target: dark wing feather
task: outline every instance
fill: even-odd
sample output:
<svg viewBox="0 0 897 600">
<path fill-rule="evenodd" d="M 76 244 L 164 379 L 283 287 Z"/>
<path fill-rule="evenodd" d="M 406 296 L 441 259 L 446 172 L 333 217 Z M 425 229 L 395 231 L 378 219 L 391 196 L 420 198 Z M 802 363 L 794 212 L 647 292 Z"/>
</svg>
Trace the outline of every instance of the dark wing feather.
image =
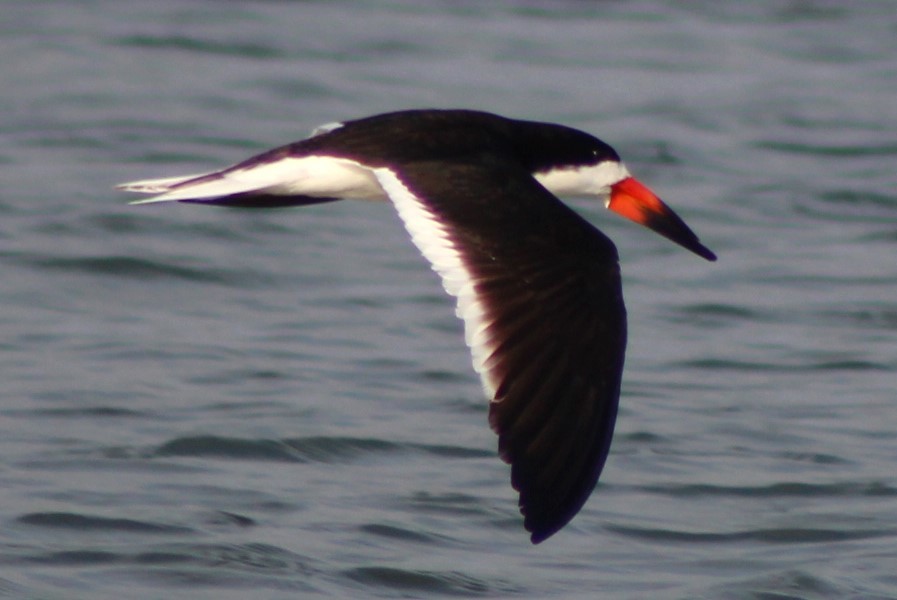
<svg viewBox="0 0 897 600">
<path fill-rule="evenodd" d="M 499 455 L 512 466 L 511 482 L 520 495 L 520 508 L 535 544 L 561 529 L 581 508 L 597 482 L 609 450 L 617 410 L 626 339 L 626 327 L 617 254 L 611 241 L 542 187 L 524 169 L 488 154 L 471 161 L 402 163 L 388 176 L 379 175 L 416 243 L 442 276 L 448 291 L 459 296 L 459 316 L 465 319 L 468 340 L 474 351 L 474 364 L 491 396 L 489 422 L 499 436 Z M 449 282 L 460 277 L 468 279 L 479 308 L 464 313 L 459 285 Z M 432 239 L 441 237 L 444 248 L 433 248 Z"/>
<path fill-rule="evenodd" d="M 263 209 L 304 206 L 339 201 L 339 198 L 296 195 L 281 195 L 251 192 L 246 192 L 218 197 L 198 199 L 191 199 L 179 200 L 183 203 L 211 205 L 234 208 Z"/>
</svg>

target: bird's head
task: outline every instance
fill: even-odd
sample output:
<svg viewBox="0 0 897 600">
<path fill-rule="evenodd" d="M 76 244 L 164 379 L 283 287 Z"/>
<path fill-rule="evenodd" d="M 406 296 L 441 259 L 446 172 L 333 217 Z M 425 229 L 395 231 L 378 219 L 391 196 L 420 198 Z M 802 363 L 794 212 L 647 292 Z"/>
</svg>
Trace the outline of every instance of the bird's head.
<svg viewBox="0 0 897 600">
<path fill-rule="evenodd" d="M 632 176 L 612 148 L 599 140 L 592 138 L 596 145 L 574 163 L 557 166 L 535 173 L 536 179 L 551 192 L 560 196 L 580 195 L 597 196 L 604 200 L 606 208 L 650 229 L 711 262 L 716 260 L 716 255 L 699 241 L 698 237 L 672 209 L 663 202 L 646 186 Z"/>
</svg>

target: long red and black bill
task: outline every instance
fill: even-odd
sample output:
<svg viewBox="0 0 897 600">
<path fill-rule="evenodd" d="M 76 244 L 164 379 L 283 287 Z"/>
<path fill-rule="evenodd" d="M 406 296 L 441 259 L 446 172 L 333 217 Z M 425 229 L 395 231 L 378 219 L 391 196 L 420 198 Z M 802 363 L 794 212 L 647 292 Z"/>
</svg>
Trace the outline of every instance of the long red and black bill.
<svg viewBox="0 0 897 600">
<path fill-rule="evenodd" d="M 718 258 L 714 253 L 701 243 L 697 236 L 672 209 L 665 204 L 647 187 L 633 177 L 628 177 L 611 186 L 611 193 L 607 208 L 625 217 L 650 229 L 711 262 Z"/>
</svg>

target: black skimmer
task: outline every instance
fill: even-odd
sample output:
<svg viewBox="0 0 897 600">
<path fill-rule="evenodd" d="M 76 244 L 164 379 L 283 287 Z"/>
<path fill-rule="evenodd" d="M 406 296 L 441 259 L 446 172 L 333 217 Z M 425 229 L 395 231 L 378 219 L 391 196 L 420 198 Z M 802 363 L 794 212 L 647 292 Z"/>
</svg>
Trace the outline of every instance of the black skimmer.
<svg viewBox="0 0 897 600">
<path fill-rule="evenodd" d="M 121 184 L 117 189 L 153 195 L 134 204 L 175 201 L 239 207 L 297 206 L 346 199 L 389 200 L 395 207 L 414 243 L 441 278 L 446 292 L 455 297 L 475 369 L 489 400 L 489 423 L 498 436 L 499 456 L 511 466 L 511 483 L 519 493 L 519 506 L 533 543 L 539 543 L 566 525 L 579 511 L 595 487 L 608 454 L 617 412 L 626 341 L 626 321 L 617 251 L 611 240 L 557 199 L 556 195 L 598 196 L 609 209 L 647 227 L 708 260 L 717 259 L 677 215 L 629 173 L 612 147 L 587 133 L 561 125 L 510 119 L 493 114 L 466 110 L 407 110 L 322 126 L 306 139 L 268 151 L 227 168 L 207 173 Z"/>
</svg>

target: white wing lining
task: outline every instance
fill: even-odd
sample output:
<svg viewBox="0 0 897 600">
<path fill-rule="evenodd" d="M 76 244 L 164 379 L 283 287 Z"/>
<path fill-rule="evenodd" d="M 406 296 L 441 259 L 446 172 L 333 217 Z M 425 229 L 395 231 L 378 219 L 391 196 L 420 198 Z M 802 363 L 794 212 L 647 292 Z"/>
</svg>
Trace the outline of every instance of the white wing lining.
<svg viewBox="0 0 897 600">
<path fill-rule="evenodd" d="M 490 322 L 486 309 L 474 287 L 476 282 L 473 274 L 465 264 L 461 254 L 451 238 L 449 229 L 439 220 L 423 201 L 410 190 L 393 171 L 387 168 L 377 168 L 374 172 L 383 189 L 394 205 L 414 244 L 430 263 L 432 268 L 441 278 L 444 289 L 457 300 L 456 315 L 464 322 L 465 340 L 472 353 L 473 368 L 480 376 L 484 392 L 490 400 L 494 399 L 499 383 L 491 372 L 487 363 L 496 348 L 486 332 Z"/>
</svg>

